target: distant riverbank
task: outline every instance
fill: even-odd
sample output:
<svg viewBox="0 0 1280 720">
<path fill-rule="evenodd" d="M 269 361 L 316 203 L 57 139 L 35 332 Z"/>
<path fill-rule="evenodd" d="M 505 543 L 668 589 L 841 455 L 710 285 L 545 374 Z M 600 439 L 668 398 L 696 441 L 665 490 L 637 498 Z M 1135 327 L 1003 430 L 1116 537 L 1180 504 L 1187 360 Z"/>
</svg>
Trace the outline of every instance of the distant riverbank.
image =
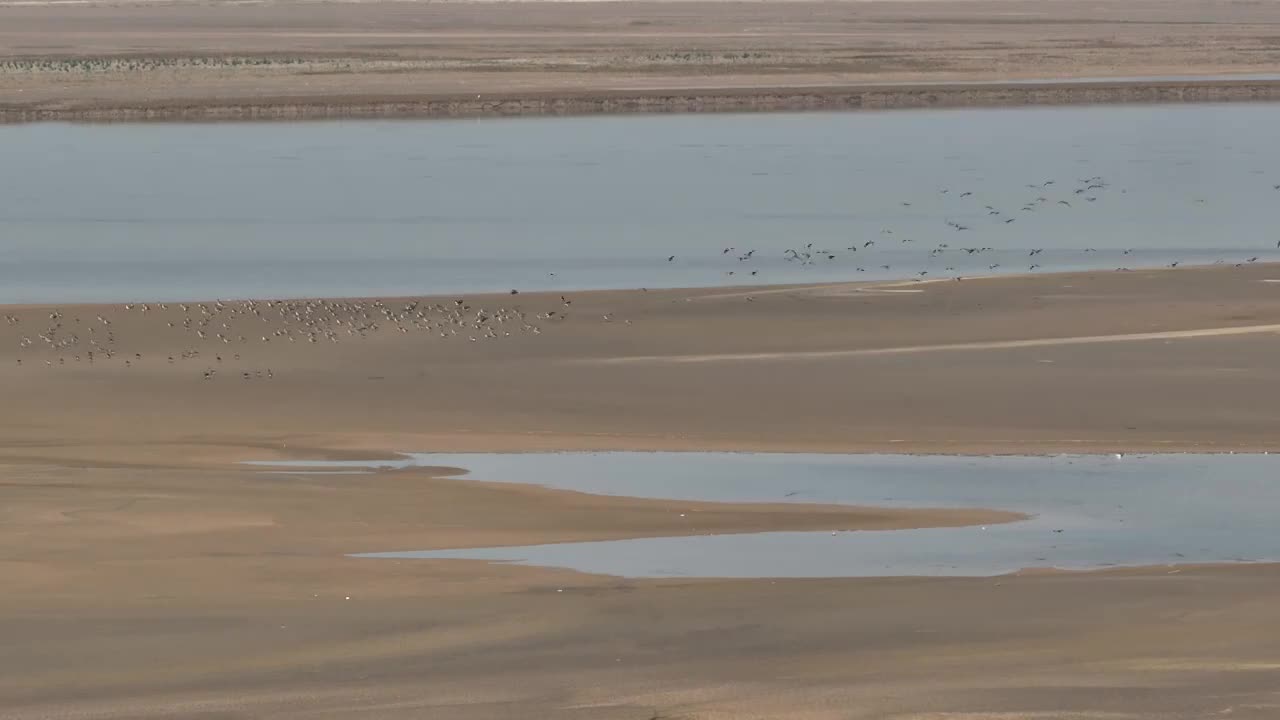
<svg viewBox="0 0 1280 720">
<path fill-rule="evenodd" d="M 1209 79 L 1150 80 L 1132 79 L 1122 80 L 914 84 L 877 84 L 834 86 L 724 88 L 684 88 L 641 90 L 511 92 L 483 94 L 304 95 L 223 100 L 214 97 L 173 101 L 98 99 L 67 103 L 0 104 L 0 123 L 56 121 L 90 122 L 181 121 L 247 121 L 367 118 L 434 118 L 591 115 L 601 114 L 814 111 L 932 108 L 1041 106 L 1108 104 L 1195 103 L 1280 101 L 1280 79 L 1233 79 L 1217 77 Z"/>
</svg>

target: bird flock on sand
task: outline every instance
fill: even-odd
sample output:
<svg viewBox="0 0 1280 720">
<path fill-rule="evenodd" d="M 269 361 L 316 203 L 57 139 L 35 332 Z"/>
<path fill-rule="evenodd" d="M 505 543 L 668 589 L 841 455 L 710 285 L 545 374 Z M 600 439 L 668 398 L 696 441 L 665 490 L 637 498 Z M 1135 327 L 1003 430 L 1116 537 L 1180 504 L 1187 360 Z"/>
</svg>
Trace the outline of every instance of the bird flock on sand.
<svg viewBox="0 0 1280 720">
<path fill-rule="evenodd" d="M 123 312 L 165 323 L 177 352 L 150 353 L 146 361 L 196 369 L 205 380 L 234 376 L 246 381 L 275 379 L 271 367 L 246 367 L 241 352 L 274 344 L 331 344 L 369 339 L 383 333 L 480 342 L 542 333 L 544 326 L 568 319 L 572 300 L 561 295 L 556 309 L 532 313 L 514 302 L 492 307 L 476 305 L 464 299 L 340 300 L 219 301 L 179 303 L 131 303 L 123 305 Z M 17 335 L 19 353 L 16 364 L 54 366 L 110 364 L 127 369 L 144 362 L 144 352 L 124 347 L 117 337 L 110 312 L 66 316 L 67 310 L 53 309 L 33 328 L 16 314 L 3 314 L 5 325 Z M 968 238 L 977 237 L 983 225 L 1006 225 L 1047 212 L 1087 207 L 1113 189 L 1104 177 L 1094 176 L 1060 184 L 1052 179 L 1026 185 L 1026 200 L 1013 210 L 982 203 L 972 191 L 937 190 L 940 195 L 952 195 L 974 206 L 964 209 L 965 222 L 945 219 L 949 239 L 927 250 L 931 269 L 940 257 L 944 263 L 943 278 L 963 279 L 946 260 L 955 256 L 972 257 L 996 251 Z M 810 243 L 782 250 L 782 260 L 806 266 L 852 256 L 858 260 L 852 272 L 865 272 L 869 266 L 888 271 L 893 267 L 876 259 L 877 247 L 910 245 L 915 240 L 886 227 L 874 238 L 864 238 L 842 248 L 827 249 Z M 718 254 L 735 265 L 726 275 L 758 278 L 760 272 L 748 264 L 764 255 L 753 249 L 725 248 Z M 1031 248 L 1026 254 L 1026 272 L 1040 270 L 1045 248 Z M 1259 261 L 1257 254 L 1244 258 L 1217 261 L 1238 266 Z M 927 280 L 933 269 L 903 271 L 917 281 Z M 994 273 L 1002 264 L 992 261 L 986 268 Z M 611 324 L 615 317 L 605 313 L 599 320 Z M 667 255 L 666 262 L 677 262 L 677 255 Z M 1271 188 L 1280 193 L 1280 183 Z"/>
<path fill-rule="evenodd" d="M 984 202 L 971 190 L 955 191 L 949 188 L 939 188 L 937 193 L 959 201 L 955 215 L 964 219 L 945 218 L 939 228 L 941 237 L 926 253 L 927 268 L 898 268 L 900 275 L 918 281 L 929 279 L 963 280 L 956 262 L 946 262 L 950 258 L 972 259 L 985 254 L 1000 255 L 1004 262 L 994 260 L 983 265 L 968 264 L 980 272 L 984 266 L 987 272 L 1034 272 L 1043 268 L 1041 260 L 1046 248 L 1025 248 L 1025 264 L 1012 264 L 1009 253 L 974 241 L 984 229 L 1002 226 L 1024 227 L 1042 215 L 1083 211 L 1110 194 L 1127 194 L 1127 189 L 1116 189 L 1104 176 L 1092 176 L 1071 182 L 1052 179 L 1024 185 L 1024 199 L 1013 206 L 998 207 Z M 893 271 L 893 259 L 902 260 L 902 253 L 887 253 L 883 250 L 914 248 L 917 240 L 899 228 L 882 228 L 876 237 L 859 239 L 850 245 L 839 247 L 816 246 L 811 242 L 782 249 L 782 259 L 791 264 L 810 266 L 841 260 L 854 260 L 852 272 Z M 731 247 L 722 248 L 721 257 L 735 262 L 723 274 L 730 277 L 759 280 L 761 270 L 744 265 L 766 256 L 756 250 Z M 1259 257 L 1251 253 L 1241 258 L 1220 258 L 1214 263 L 1240 266 L 1258 261 Z M 676 255 L 666 255 L 666 263 L 676 263 L 680 258 Z M 916 203 L 902 200 L 900 206 L 911 209 Z M 1123 256 L 1133 256 L 1134 248 L 1121 250 Z M 1175 268 L 1184 263 L 1175 259 L 1166 266 Z M 1083 248 L 1084 254 L 1097 253 L 1098 248 Z M 1131 267 L 1119 266 L 1116 271 L 1130 271 Z M 1271 190 L 1280 191 L 1280 185 L 1272 185 Z M 1274 246 L 1280 250 L 1280 239 Z"/>
<path fill-rule="evenodd" d="M 438 339 L 478 342 L 542 333 L 545 325 L 564 320 L 573 301 L 562 295 L 557 309 L 531 313 L 516 305 L 480 306 L 465 300 L 362 300 L 224 301 L 181 303 L 129 303 L 120 308 L 125 314 L 162 323 L 175 342 L 176 352 L 146 355 L 125 348 L 117 337 L 111 312 L 67 316 L 67 310 L 56 309 L 41 317 L 40 327 L 28 330 L 18 315 L 4 314 L 5 325 L 17 330 L 19 350 L 44 351 L 19 354 L 17 365 L 42 363 L 46 367 L 111 363 L 125 368 L 134 367 L 144 360 L 197 368 L 206 381 L 228 376 L 249 380 L 273 380 L 276 374 L 270 367 L 243 368 L 242 353 L 276 344 L 329 344 L 370 339 L 382 333 L 409 334 Z M 600 319 L 613 322 L 611 314 Z"/>
</svg>

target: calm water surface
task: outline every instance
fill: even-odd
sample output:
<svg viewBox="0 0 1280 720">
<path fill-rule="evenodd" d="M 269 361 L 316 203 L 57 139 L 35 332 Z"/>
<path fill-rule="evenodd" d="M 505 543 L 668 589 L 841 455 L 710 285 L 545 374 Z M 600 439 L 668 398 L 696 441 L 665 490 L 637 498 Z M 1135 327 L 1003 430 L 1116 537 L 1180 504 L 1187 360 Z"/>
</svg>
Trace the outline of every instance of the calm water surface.
<svg viewBox="0 0 1280 720">
<path fill-rule="evenodd" d="M 410 122 L 373 121 L 287 124 L 93 125 L 38 124 L 0 127 L 0 302 L 414 294 L 532 289 L 685 286 L 953 275 L 1121 267 L 1275 259 L 1280 206 L 1279 104 L 1237 104 L 797 114 L 649 116 Z M 788 259 L 787 249 L 810 253 L 810 263 Z M 968 255 L 962 247 L 992 249 Z"/>
<path fill-rule="evenodd" d="M 364 557 L 394 558 L 479 559 L 556 567 L 627 576 L 786 577 L 908 575 L 994 575 L 1029 567 L 1098 568 L 1106 566 L 1280 560 L 1280 539 L 1274 524 L 1280 510 L 1280 455 L 1212 455 L 1004 457 L 686 453 L 567 453 L 563 454 L 421 454 L 375 466 L 463 466 L 476 481 L 515 481 L 593 493 L 692 501 L 833 503 L 895 507 L 963 507 L 1017 510 L 1033 516 L 1027 521 L 982 527 L 850 532 L 835 526 L 831 531 L 717 535 L 439 551 L 400 549 Z M 370 463 L 329 463 L 327 467 L 360 467 Z M 696 513 L 688 513 L 690 527 L 697 528 Z"/>
</svg>

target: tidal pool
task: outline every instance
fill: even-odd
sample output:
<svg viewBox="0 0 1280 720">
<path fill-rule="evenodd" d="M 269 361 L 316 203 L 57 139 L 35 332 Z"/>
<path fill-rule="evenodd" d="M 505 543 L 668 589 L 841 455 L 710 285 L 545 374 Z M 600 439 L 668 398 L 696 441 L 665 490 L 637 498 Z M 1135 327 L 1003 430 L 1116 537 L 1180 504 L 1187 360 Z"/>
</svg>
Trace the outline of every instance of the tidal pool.
<svg viewBox="0 0 1280 720">
<path fill-rule="evenodd" d="M 273 463 L 269 465 L 335 468 L 435 466 L 467 468 L 469 480 L 530 483 L 579 492 L 692 501 L 829 503 L 907 508 L 962 507 L 1014 510 L 1032 515 L 1028 520 L 1000 525 L 909 530 L 800 532 L 713 535 L 449 550 L 399 550 L 357 555 L 368 558 L 472 559 L 568 568 L 585 572 L 635 577 L 815 577 L 917 575 L 989 576 L 1030 568 L 1092 569 L 1117 566 L 1280 560 L 1280 534 L 1274 530 L 1280 507 L 1280 457 L 1265 455 L 1196 455 L 987 457 L 872 455 L 691 453 L 551 453 L 547 454 L 413 454 L 396 461 L 368 463 Z M 689 513 L 690 531 L 696 533 L 696 513 Z"/>
</svg>

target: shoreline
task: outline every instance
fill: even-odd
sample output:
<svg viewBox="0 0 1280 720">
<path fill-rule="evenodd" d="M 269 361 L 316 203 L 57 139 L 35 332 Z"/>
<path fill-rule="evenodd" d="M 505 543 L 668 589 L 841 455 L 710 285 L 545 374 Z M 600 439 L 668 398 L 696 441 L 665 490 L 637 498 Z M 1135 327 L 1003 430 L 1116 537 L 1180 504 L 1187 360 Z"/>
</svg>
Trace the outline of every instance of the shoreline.
<svg viewBox="0 0 1280 720">
<path fill-rule="evenodd" d="M 467 333 L 441 339 L 439 303 L 422 302 L 433 329 L 406 323 L 397 299 L 346 299 L 322 311 L 325 300 L 288 301 L 274 308 L 207 302 L 213 329 L 245 338 L 230 345 L 183 328 L 183 319 L 205 317 L 198 305 L 124 309 L 120 304 L 8 307 L 18 324 L 0 326 L 0 379 L 12 381 L 13 428 L 0 460 L 21 465 L 217 467 L 236 460 L 385 458 L 400 450 L 466 452 L 599 451 L 701 451 L 999 455 L 1277 452 L 1271 421 L 1273 333 L 1250 330 L 1280 323 L 1280 300 L 1268 280 L 1274 265 L 1008 276 L 981 282 L 922 283 L 920 294 L 833 292 L 830 284 L 779 288 L 748 301 L 718 289 L 575 292 L 565 320 L 535 319 L 551 310 L 564 310 L 559 292 L 465 296 L 473 310 L 524 312 L 543 333 L 522 332 L 518 323 L 497 329 L 500 338 L 468 343 Z M 48 318 L 55 309 L 69 328 L 111 322 L 117 355 L 86 363 L 85 348 L 19 347 L 58 321 Z M 344 325 L 323 324 L 336 339 L 311 345 L 294 317 L 306 305 Z M 398 315 L 364 336 L 347 334 L 347 317 L 361 324 L 386 312 Z M 709 357 L 705 362 L 614 362 L 631 355 Z M 91 405 L 137 421 L 103 425 Z M 693 320 L 715 330 L 689 334 Z M 1200 389 L 1188 395 L 1186 380 L 1198 379 Z M 170 417 L 174 403 L 194 410 Z M 737 358 L 761 354 L 768 361 L 744 362 Z"/>
<path fill-rule="evenodd" d="M 829 296 L 864 293 L 875 294 L 881 288 L 925 288 L 959 282 L 966 283 L 1033 280 L 1039 278 L 1048 280 L 1118 273 L 1114 270 L 1092 269 L 1035 272 L 1017 272 L 963 276 L 952 278 L 913 279 L 909 277 L 878 280 L 851 279 L 835 281 L 766 283 L 743 285 L 704 285 L 606 288 L 592 287 L 521 291 L 515 296 L 504 290 L 453 293 L 336 295 L 183 297 L 174 299 L 134 298 L 121 300 L 89 301 L 0 303 L 0 311 L 29 311 L 56 308 L 106 309 L 134 305 L 165 305 L 225 303 L 290 303 L 351 301 L 356 302 L 438 302 L 457 299 L 510 302 L 520 304 L 527 300 L 552 300 L 566 294 L 577 296 L 627 296 L 645 293 L 668 295 L 690 294 L 688 301 L 712 301 L 794 293 L 819 294 Z M 1164 266 L 1134 266 L 1119 274 L 1186 273 L 1238 269 L 1221 263 L 1181 264 L 1176 268 Z M 1268 268 L 1280 272 L 1280 260 L 1249 263 L 1250 268 Z"/>
<path fill-rule="evenodd" d="M 184 100 L 96 100 L 84 102 L 30 103 L 0 102 L 0 125 L 48 122 L 98 123 L 311 121 L 365 119 L 454 119 L 652 114 L 801 112 L 1109 105 L 1262 102 L 1280 102 L 1280 79 L 1212 79 L 1206 80 L 1092 80 L 1086 81 L 917 83 L 814 86 L 739 87 L 630 90 L 609 90 L 467 93 L 254 97 L 225 101 L 214 97 Z"/>
<path fill-rule="evenodd" d="M 1268 455 L 1280 452 L 1280 445 L 1263 442 L 1239 443 L 1177 440 L 1128 442 L 1103 438 L 1071 440 L 1061 440 L 960 442 L 951 447 L 935 441 L 913 442 L 907 440 L 865 443 L 811 444 L 791 441 L 771 443 L 682 438 L 627 438 L 621 442 L 568 434 L 534 443 L 500 435 L 468 435 L 434 437 L 428 444 L 439 443 L 440 448 L 415 451 L 513 455 L 553 453 L 574 454 L 599 453 L 784 455 L 845 455 L 911 457 L 985 458 L 1100 457 L 1121 454 L 1127 456 L 1195 456 Z M 320 456 L 351 458 L 358 456 L 384 459 L 383 445 L 375 441 L 350 444 L 340 441 L 328 447 L 311 447 L 305 454 L 282 453 L 277 458 L 302 461 L 315 460 Z M 221 465 L 234 465 L 242 460 L 230 460 Z"/>
<path fill-rule="evenodd" d="M 438 452 L 513 455 L 536 454 L 697 454 L 874 456 L 936 458 L 988 458 L 1103 457 L 1117 454 L 1139 457 L 1266 455 L 1280 453 L 1280 446 L 1262 441 L 1233 442 L 1168 440 L 1127 442 L 1102 438 L 1072 441 L 1055 440 L 963 442 L 950 446 L 935 441 L 850 444 L 842 443 L 808 444 L 797 442 L 762 443 L 689 438 L 629 438 L 603 442 L 571 433 L 533 443 L 501 433 L 489 435 L 475 434 L 452 436 L 432 434 L 420 452 Z M 69 443 L 50 447 L 49 455 L 0 454 L 0 463 L 15 466 L 57 465 L 70 468 L 96 469 L 240 471 L 253 472 L 240 466 L 246 457 L 265 458 L 262 445 L 230 448 L 216 458 L 174 459 L 166 455 L 164 460 L 114 460 L 91 452 L 98 446 Z M 284 452 L 270 456 L 278 459 L 304 461 L 325 457 L 349 459 L 385 459 L 382 442 L 345 443 L 339 436 L 330 444 L 315 444 L 301 453 Z M 276 436 L 299 441 L 299 436 Z M 446 475 L 444 479 L 466 479 Z M 323 470 L 311 474 L 325 476 Z M 88 450 L 76 455 L 76 449 Z"/>
</svg>

